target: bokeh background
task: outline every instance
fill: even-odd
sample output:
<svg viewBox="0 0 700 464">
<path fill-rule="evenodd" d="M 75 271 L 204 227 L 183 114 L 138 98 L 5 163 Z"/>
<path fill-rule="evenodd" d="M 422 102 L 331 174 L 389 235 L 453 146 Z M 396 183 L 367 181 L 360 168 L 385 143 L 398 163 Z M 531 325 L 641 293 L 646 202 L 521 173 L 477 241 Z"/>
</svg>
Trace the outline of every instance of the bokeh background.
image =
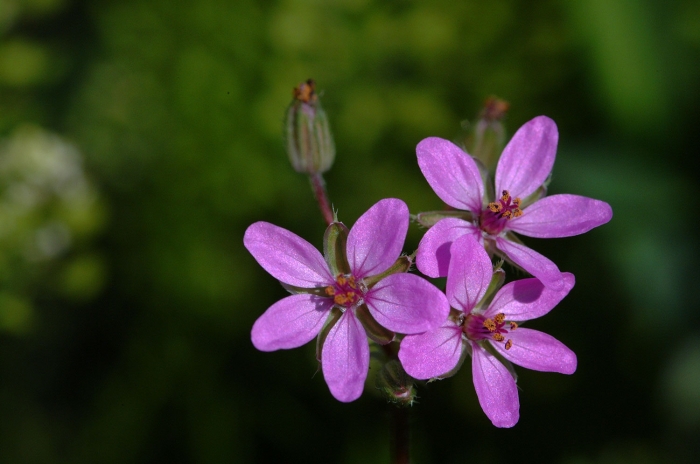
<svg viewBox="0 0 700 464">
<path fill-rule="evenodd" d="M 419 387 L 419 403 L 412 410 L 413 458 L 415 463 L 691 463 L 700 451 L 700 322 L 696 283 L 698 200 L 696 171 L 700 93 L 700 2 L 689 0 L 489 0 L 327 0 L 0 0 L 0 463 L 383 463 L 388 461 L 388 407 L 369 384 L 359 401 L 343 405 L 332 398 L 315 363 L 313 343 L 295 350 L 261 354 L 252 347 L 248 334 L 255 319 L 286 292 L 254 262 L 241 243 L 245 227 L 258 220 L 274 222 L 321 246 L 324 225 L 305 177 L 290 170 L 282 140 L 283 115 L 296 83 L 315 77 L 334 131 L 339 156 L 327 177 L 329 195 L 342 220 L 349 225 L 381 197 L 402 197 L 414 213 L 443 207 L 415 165 L 415 144 L 428 135 L 460 140 L 463 120 L 474 120 L 486 96 L 497 95 L 512 104 L 505 122 L 511 134 L 530 118 L 545 113 L 557 122 L 561 137 L 550 192 L 583 194 L 610 202 L 615 213 L 612 222 L 581 237 L 525 241 L 577 276 L 577 286 L 554 312 L 530 325 L 555 335 L 579 355 L 579 370 L 571 377 L 520 370 L 521 420 L 512 430 L 496 430 L 478 407 L 468 368 L 451 379 Z M 416 248 L 422 231 L 412 225 L 405 252 Z"/>
</svg>

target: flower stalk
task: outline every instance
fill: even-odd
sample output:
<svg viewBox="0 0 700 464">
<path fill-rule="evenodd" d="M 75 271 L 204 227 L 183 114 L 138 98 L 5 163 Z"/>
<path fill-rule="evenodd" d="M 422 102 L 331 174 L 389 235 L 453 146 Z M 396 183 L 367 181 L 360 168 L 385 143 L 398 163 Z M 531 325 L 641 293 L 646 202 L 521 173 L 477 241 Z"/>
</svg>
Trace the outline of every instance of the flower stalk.
<svg viewBox="0 0 700 464">
<path fill-rule="evenodd" d="M 324 180 L 321 173 L 317 173 L 309 174 L 309 177 L 313 192 L 319 206 L 319 208 L 327 225 L 334 223 L 334 216 L 327 193 Z"/>
</svg>

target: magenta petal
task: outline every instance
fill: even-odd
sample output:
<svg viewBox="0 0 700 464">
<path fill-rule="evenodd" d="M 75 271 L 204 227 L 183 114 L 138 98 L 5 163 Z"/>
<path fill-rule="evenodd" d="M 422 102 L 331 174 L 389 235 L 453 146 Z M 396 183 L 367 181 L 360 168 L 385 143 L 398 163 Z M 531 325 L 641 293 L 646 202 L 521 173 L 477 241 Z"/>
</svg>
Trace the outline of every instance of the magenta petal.
<svg viewBox="0 0 700 464">
<path fill-rule="evenodd" d="M 490 259 L 483 246 L 471 235 L 464 235 L 454 241 L 451 247 L 451 258 L 446 287 L 446 291 L 450 306 L 468 313 L 472 310 L 485 294 L 493 275 L 493 267 Z"/>
<path fill-rule="evenodd" d="M 351 310 L 346 310 L 339 320 L 329 333 L 322 348 L 321 358 L 323 375 L 333 396 L 341 402 L 350 402 L 356 399 L 362 394 L 369 367 L 369 346 L 364 329 Z"/>
<path fill-rule="evenodd" d="M 508 258 L 538 279 L 546 286 L 554 290 L 559 290 L 563 288 L 564 282 L 562 278 L 562 274 L 556 265 L 549 259 L 529 248 L 523 245 L 498 237 L 496 240 L 497 248 L 503 252 Z"/>
<path fill-rule="evenodd" d="M 453 322 L 448 320 L 440 327 L 422 334 L 405 336 L 401 343 L 398 356 L 406 372 L 411 376 L 417 379 L 429 379 L 440 376 L 449 372 L 456 367 L 460 359 L 462 350 L 462 330 Z"/>
<path fill-rule="evenodd" d="M 286 297 L 274 304 L 256 320 L 252 328 L 251 337 L 253 345 L 261 351 L 270 351 L 294 348 L 304 345 L 315 337 L 320 331 L 333 304 L 333 299 L 306 294 L 297 294 Z"/>
<path fill-rule="evenodd" d="M 577 359 L 575 353 L 555 338 L 545 333 L 535 330 L 524 328 L 519 328 L 506 334 L 512 342 L 512 346 L 507 351 L 502 343 L 491 343 L 504 358 L 516 364 L 529 369 L 548 372 L 556 372 L 564 374 L 571 374 L 575 372 L 577 365 Z"/>
<path fill-rule="evenodd" d="M 558 131 L 555 122 L 546 116 L 538 116 L 525 124 L 516 132 L 505 148 L 497 166 L 495 178 L 496 194 L 500 195 L 503 190 L 508 190 L 512 197 L 519 197 L 524 199 L 544 183 L 552 169 L 555 159 L 558 140 Z"/>
<path fill-rule="evenodd" d="M 382 199 L 374 205 L 358 219 L 349 232 L 347 243 L 347 258 L 354 275 L 358 278 L 379 274 L 389 268 L 399 256 L 402 250 L 408 228 L 409 218 L 408 208 L 403 201 L 396 199 Z"/>
<path fill-rule="evenodd" d="M 244 245 L 263 268 L 275 278 L 280 281 L 295 286 L 309 288 L 328 285 L 329 282 L 333 282 L 326 263 L 320 252 L 304 239 L 287 230 L 266 222 L 256 222 L 247 228 L 244 237 Z"/>
<path fill-rule="evenodd" d="M 507 284 L 499 290 L 484 315 L 486 317 L 492 317 L 499 313 L 503 313 L 506 320 L 519 322 L 533 319 L 543 316 L 553 309 L 573 288 L 575 281 L 573 274 L 565 272 L 561 274 L 564 282 L 563 287 L 559 290 L 553 290 L 543 285 L 539 279 L 533 278 L 514 281 Z"/>
<path fill-rule="evenodd" d="M 509 221 L 508 228 L 514 231 L 530 237 L 546 238 L 567 237 L 581 234 L 608 222 L 612 217 L 612 210 L 609 204 L 605 202 L 577 195 L 561 194 L 543 198 L 526 208 L 521 216 Z"/>
<path fill-rule="evenodd" d="M 479 170 L 472 157 L 450 141 L 435 137 L 430 137 L 421 141 L 416 148 L 418 164 L 426 179 L 437 195 L 447 204 L 458 209 L 470 211 L 477 213 L 481 211 L 484 188 Z"/>
<path fill-rule="evenodd" d="M 449 313 L 449 305 L 446 297 L 439 289 L 426 280 L 416 275 L 404 273 L 390 275 L 380 281 L 366 294 L 365 301 L 370 312 L 379 324 L 392 331 L 407 334 L 421 333 L 439 327 L 446 319 Z"/>
<path fill-rule="evenodd" d="M 487 352 L 476 343 L 472 342 L 472 368 L 473 380 L 478 399 L 482 409 L 496 427 L 513 427 L 519 419 L 519 401 L 516 383 L 508 369 L 494 356 Z"/>
<path fill-rule="evenodd" d="M 430 277 L 443 277 L 447 276 L 450 262 L 450 248 L 454 240 L 466 234 L 478 236 L 479 232 L 472 224 L 464 220 L 456 218 L 447 218 L 439 221 L 425 233 L 419 244 L 416 257 L 416 264 L 418 269 L 424 274 Z"/>
</svg>

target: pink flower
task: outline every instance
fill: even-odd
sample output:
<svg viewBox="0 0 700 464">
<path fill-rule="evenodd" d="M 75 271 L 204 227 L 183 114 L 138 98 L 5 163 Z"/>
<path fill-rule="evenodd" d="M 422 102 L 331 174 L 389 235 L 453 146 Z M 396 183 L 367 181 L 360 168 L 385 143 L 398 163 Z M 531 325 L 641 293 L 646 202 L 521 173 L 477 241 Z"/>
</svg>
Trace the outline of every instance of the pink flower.
<svg viewBox="0 0 700 464">
<path fill-rule="evenodd" d="M 322 372 L 331 392 L 336 399 L 345 402 L 353 401 L 361 395 L 369 367 L 369 349 L 366 331 L 373 331 L 378 322 L 379 329 L 403 333 L 421 333 L 439 326 L 447 318 L 449 307 L 445 295 L 429 282 L 415 275 L 402 272 L 382 276 L 398 259 L 402 250 L 409 222 L 408 208 L 402 200 L 385 199 L 378 202 L 360 217 L 349 232 L 341 223 L 331 223 L 324 239 L 325 260 L 319 251 L 302 238 L 286 230 L 266 222 L 253 223 L 245 233 L 244 244 L 261 266 L 294 294 L 275 303 L 255 322 L 251 335 L 254 346 L 261 351 L 295 348 L 308 342 L 321 333 L 319 338 Z"/>
<path fill-rule="evenodd" d="M 544 285 L 556 289 L 563 288 L 562 274 L 552 261 L 522 244 L 511 232 L 538 238 L 568 237 L 584 233 L 609 221 L 612 216 L 612 208 L 605 202 L 576 195 L 562 194 L 537 199 L 544 191 L 541 187 L 549 176 L 555 159 L 558 136 L 556 124 L 546 116 L 538 116 L 522 126 L 506 146 L 498 163 L 495 175 L 495 200 L 485 189 L 479 168 L 473 159 L 461 149 L 449 141 L 434 137 L 425 139 L 417 145 L 418 163 L 426 179 L 438 196 L 447 204 L 465 212 L 465 219 L 453 217 L 440 220 L 426 233 L 420 243 L 416 259 L 418 270 L 431 277 L 446 276 L 450 259 L 450 244 L 463 234 L 472 235 L 485 246 L 541 280 Z"/>
<path fill-rule="evenodd" d="M 562 273 L 563 287 L 556 291 L 544 286 L 538 279 L 532 278 L 512 282 L 502 287 L 491 301 L 487 291 L 494 275 L 491 262 L 483 247 L 469 234 L 455 240 L 451 247 L 452 259 L 450 263 L 446 289 L 449 303 L 454 309 L 451 315 L 439 328 L 417 335 L 408 335 L 402 340 L 398 356 L 408 374 L 421 380 L 448 376 L 457 368 L 466 353 L 471 353 L 473 381 L 480 405 L 493 424 L 498 427 L 512 427 L 519 419 L 519 401 L 515 379 L 507 365 L 508 361 L 530 369 L 568 374 L 575 372 L 577 363 L 575 354 L 563 344 L 547 334 L 535 330 L 519 327 L 518 323 L 545 315 L 568 294 L 574 283 L 574 276 L 569 273 Z M 504 365 L 494 353 L 506 360 Z"/>
</svg>

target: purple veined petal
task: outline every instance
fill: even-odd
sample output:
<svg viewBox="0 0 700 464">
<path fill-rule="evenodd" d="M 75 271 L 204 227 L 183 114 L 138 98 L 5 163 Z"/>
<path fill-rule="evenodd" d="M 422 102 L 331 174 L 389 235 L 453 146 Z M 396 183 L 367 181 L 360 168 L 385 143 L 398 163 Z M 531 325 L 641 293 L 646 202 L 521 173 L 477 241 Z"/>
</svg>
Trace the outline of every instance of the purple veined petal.
<svg viewBox="0 0 700 464">
<path fill-rule="evenodd" d="M 347 240 L 347 259 L 354 275 L 358 278 L 379 274 L 389 268 L 399 256 L 402 250 L 408 228 L 409 218 L 408 208 L 402 200 L 389 198 L 381 200 L 374 205 L 360 217 L 350 230 Z"/>
<path fill-rule="evenodd" d="M 576 195 L 561 194 L 543 198 L 526 208 L 521 216 L 512 219 L 508 224 L 508 228 L 523 235 L 540 238 L 550 238 L 567 237 L 582 234 L 611 220 L 612 216 L 612 209 L 608 203 L 598 200 Z"/>
<path fill-rule="evenodd" d="M 312 340 L 320 332 L 333 304 L 332 298 L 325 298 L 307 294 L 297 294 L 286 297 L 274 304 L 255 321 L 251 333 L 251 339 L 254 346 L 260 351 L 271 351 L 294 348 L 301 346 Z"/>
<path fill-rule="evenodd" d="M 546 286 L 554 290 L 561 290 L 564 285 L 561 271 L 558 268 L 552 261 L 531 249 L 521 244 L 515 243 L 501 237 L 497 237 L 496 242 L 497 248 L 503 252 L 508 258 L 538 279 Z"/>
<path fill-rule="evenodd" d="M 434 278 L 447 276 L 449 268 L 450 258 L 450 248 L 454 240 L 466 234 L 469 234 L 477 237 L 481 236 L 479 230 L 472 224 L 464 220 L 456 218 L 447 218 L 439 221 L 425 233 L 419 244 L 416 257 L 416 263 L 417 267 L 423 274 Z"/>
<path fill-rule="evenodd" d="M 405 273 L 398 273 L 387 276 L 370 289 L 364 298 L 370 312 L 377 322 L 384 327 L 392 331 L 407 334 L 421 333 L 438 327 L 446 320 L 449 313 L 449 306 L 446 296 L 436 287 L 431 283 L 417 275 Z"/>
<path fill-rule="evenodd" d="M 435 137 L 430 137 L 421 141 L 416 148 L 418 164 L 426 179 L 437 195 L 447 204 L 455 208 L 480 213 L 482 206 L 482 199 L 484 195 L 484 188 L 479 169 L 471 156 L 450 141 Z"/>
<path fill-rule="evenodd" d="M 562 275 L 564 284 L 560 290 L 553 290 L 543 285 L 539 279 L 535 278 L 523 279 L 511 282 L 507 284 L 499 290 L 484 315 L 486 317 L 492 317 L 499 313 L 503 313 L 506 320 L 520 322 L 538 318 L 550 312 L 573 288 L 575 281 L 574 275 L 565 271 Z"/>
<path fill-rule="evenodd" d="M 517 328 L 506 335 L 512 342 L 510 349 L 506 350 L 503 343 L 491 343 L 503 357 L 516 364 L 529 369 L 547 372 L 556 372 L 564 374 L 571 374 L 575 372 L 577 365 L 577 359 L 575 353 L 555 338 L 545 333 L 535 330 L 524 328 Z"/>
<path fill-rule="evenodd" d="M 363 327 L 351 310 L 346 310 L 328 335 L 322 349 L 321 359 L 323 375 L 332 395 L 341 402 L 352 402 L 362 394 L 369 367 L 369 345 Z"/>
<path fill-rule="evenodd" d="M 454 322 L 446 320 L 444 324 L 440 327 L 421 334 L 405 336 L 401 343 L 398 356 L 406 372 L 411 376 L 417 379 L 429 379 L 440 376 L 449 372 L 456 367 L 460 359 L 462 350 L 462 330 Z"/>
<path fill-rule="evenodd" d="M 468 314 L 484 296 L 493 276 L 493 267 L 490 259 L 483 246 L 471 235 L 464 235 L 454 241 L 451 247 L 451 257 L 446 287 L 446 292 L 450 306 Z"/>
<path fill-rule="evenodd" d="M 247 228 L 244 237 L 244 245 L 262 267 L 275 278 L 284 283 L 299 287 L 309 288 L 327 285 L 335 280 L 330 275 L 326 262 L 321 253 L 308 242 L 290 231 L 266 222 L 256 222 Z"/>
<path fill-rule="evenodd" d="M 555 122 L 546 116 L 538 116 L 523 125 L 514 135 L 505 147 L 496 169 L 495 179 L 496 195 L 499 196 L 503 190 L 507 190 L 513 198 L 519 197 L 524 199 L 544 183 L 552 169 L 555 159 L 558 140 L 558 131 Z"/>
<path fill-rule="evenodd" d="M 479 402 L 484 412 L 496 427 L 508 428 L 514 426 L 519 418 L 519 401 L 516 383 L 508 369 L 494 356 L 486 351 L 476 343 L 472 342 L 472 367 L 473 381 Z"/>
</svg>

